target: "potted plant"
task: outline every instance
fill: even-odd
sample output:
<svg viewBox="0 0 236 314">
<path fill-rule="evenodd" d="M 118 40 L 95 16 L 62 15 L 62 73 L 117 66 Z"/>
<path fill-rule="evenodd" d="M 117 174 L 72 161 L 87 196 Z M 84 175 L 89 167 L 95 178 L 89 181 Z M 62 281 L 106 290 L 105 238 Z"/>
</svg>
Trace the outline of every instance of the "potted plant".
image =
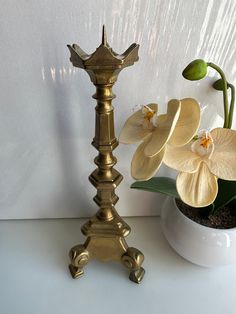
<svg viewBox="0 0 236 314">
<path fill-rule="evenodd" d="M 166 114 L 158 116 L 158 104 L 151 104 L 144 106 L 127 120 L 120 134 L 120 142 L 129 143 L 141 142 L 134 155 L 131 164 L 131 174 L 137 181 L 130 186 L 133 188 L 162 193 L 170 196 L 164 204 L 161 215 L 163 232 L 170 245 L 182 256 L 192 262 L 204 266 L 216 266 L 236 262 L 236 131 L 231 129 L 234 109 L 235 90 L 233 85 L 227 82 L 223 71 L 215 64 L 199 59 L 190 63 L 182 73 L 185 78 L 191 80 L 198 80 L 206 77 L 208 67 L 212 67 L 219 73 L 220 77 L 213 85 L 215 89 L 223 92 L 224 116 L 224 125 L 215 129 L 198 131 L 200 120 L 200 107 L 196 100 L 189 98 L 169 101 Z M 162 163 L 179 172 L 176 179 L 164 177 L 152 177 L 160 167 Z M 228 88 L 231 92 L 231 100 L 229 106 L 228 95 Z"/>
</svg>

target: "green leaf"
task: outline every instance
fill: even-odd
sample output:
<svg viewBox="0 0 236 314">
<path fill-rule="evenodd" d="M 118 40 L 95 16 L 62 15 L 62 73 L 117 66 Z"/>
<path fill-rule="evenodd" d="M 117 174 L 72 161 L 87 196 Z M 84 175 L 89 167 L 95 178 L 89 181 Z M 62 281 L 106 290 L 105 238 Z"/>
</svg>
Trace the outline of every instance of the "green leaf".
<svg viewBox="0 0 236 314">
<path fill-rule="evenodd" d="M 236 210 L 236 198 L 235 198 L 228 203 L 229 207 L 233 210 Z"/>
<path fill-rule="evenodd" d="M 197 59 L 193 61 L 183 70 L 182 74 L 184 78 L 192 81 L 197 80 L 199 80 L 205 77 L 207 73 L 207 64 L 204 60 L 200 59 Z"/>
<path fill-rule="evenodd" d="M 155 192 L 164 194 L 178 198 L 179 198 L 178 191 L 177 193 L 176 186 L 176 180 L 166 177 L 154 177 L 147 181 L 138 181 L 132 184 L 131 187 L 131 188 L 138 189 L 146 191 Z"/>
<path fill-rule="evenodd" d="M 218 194 L 214 202 L 214 211 L 226 205 L 236 197 L 236 181 L 227 181 L 220 179 L 218 181 Z"/>
</svg>

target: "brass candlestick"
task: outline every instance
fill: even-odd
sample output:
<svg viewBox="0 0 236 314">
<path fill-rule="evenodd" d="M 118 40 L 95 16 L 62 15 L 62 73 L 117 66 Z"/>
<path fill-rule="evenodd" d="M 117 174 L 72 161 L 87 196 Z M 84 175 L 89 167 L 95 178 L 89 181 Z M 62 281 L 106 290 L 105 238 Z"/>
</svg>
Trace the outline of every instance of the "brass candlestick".
<svg viewBox="0 0 236 314">
<path fill-rule="evenodd" d="M 112 91 L 112 86 L 116 81 L 119 73 L 123 68 L 133 65 L 135 61 L 138 61 L 138 44 L 132 44 L 121 56 L 114 52 L 107 43 L 105 28 L 103 25 L 102 43 L 93 54 L 89 55 L 82 50 L 78 45 L 74 44 L 68 47 L 71 53 L 71 61 L 74 66 L 84 69 L 89 75 L 91 80 L 96 87 L 96 94 L 92 97 L 97 100 L 96 112 L 95 135 L 92 144 L 99 152 L 98 156 L 94 160 L 98 168 L 89 176 L 89 180 L 97 190 L 97 194 L 93 199 L 100 208 L 95 216 L 82 226 L 82 232 L 87 238 L 84 244 L 74 246 L 70 251 L 71 264 L 69 266 L 71 274 L 73 278 L 79 278 L 83 273 L 83 267 L 87 264 L 90 259 L 97 259 L 102 261 L 117 260 L 122 262 L 130 271 L 130 280 L 139 283 L 142 279 L 145 272 L 141 265 L 144 259 L 144 255 L 137 249 L 128 246 L 124 238 L 130 233 L 131 229 L 117 213 L 114 206 L 118 202 L 118 197 L 115 193 L 115 189 L 123 179 L 122 175 L 113 168 L 117 161 L 112 152 L 118 145 L 114 130 L 114 123 L 112 101 L 115 97 Z"/>
</svg>

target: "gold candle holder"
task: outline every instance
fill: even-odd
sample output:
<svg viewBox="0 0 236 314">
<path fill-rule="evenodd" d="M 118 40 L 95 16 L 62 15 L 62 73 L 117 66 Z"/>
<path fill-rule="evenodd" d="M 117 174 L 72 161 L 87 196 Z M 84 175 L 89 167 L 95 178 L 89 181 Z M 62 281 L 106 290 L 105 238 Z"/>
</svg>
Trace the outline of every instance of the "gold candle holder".
<svg viewBox="0 0 236 314">
<path fill-rule="evenodd" d="M 118 214 L 114 206 L 118 202 L 118 197 L 115 193 L 115 189 L 123 179 L 122 175 L 113 168 L 117 161 L 112 152 L 118 145 L 114 130 L 114 122 L 112 101 L 115 97 L 112 91 L 113 84 L 116 82 L 119 72 L 125 67 L 133 65 L 135 61 L 138 61 L 138 51 L 139 45 L 133 43 L 123 54 L 119 55 L 113 51 L 107 43 L 105 27 L 103 25 L 102 43 L 91 56 L 86 53 L 76 44 L 68 45 L 71 55 L 70 60 L 74 66 L 85 70 L 89 75 L 91 80 L 96 87 L 96 94 L 92 97 L 97 100 L 96 112 L 95 135 L 92 144 L 99 152 L 94 161 L 98 168 L 89 176 L 89 180 L 97 190 L 94 200 L 99 207 L 98 213 L 82 226 L 82 232 L 87 238 L 84 244 L 76 245 L 71 249 L 69 254 L 71 262 L 69 266 L 70 271 L 73 278 L 78 278 L 84 273 L 83 268 L 91 259 L 96 259 L 102 261 L 108 261 L 112 260 L 121 261 L 130 271 L 129 279 L 139 284 L 143 277 L 145 272 L 141 265 L 145 257 L 138 249 L 128 246 L 124 238 L 130 233 L 131 229 Z"/>
</svg>

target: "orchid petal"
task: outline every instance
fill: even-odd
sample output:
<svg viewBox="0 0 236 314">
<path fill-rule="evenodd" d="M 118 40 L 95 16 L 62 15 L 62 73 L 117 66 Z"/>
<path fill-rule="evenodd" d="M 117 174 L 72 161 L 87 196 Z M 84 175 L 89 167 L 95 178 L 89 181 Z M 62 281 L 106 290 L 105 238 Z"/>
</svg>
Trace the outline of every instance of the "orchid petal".
<svg viewBox="0 0 236 314">
<path fill-rule="evenodd" d="M 206 160 L 206 161 L 211 172 L 216 176 L 224 180 L 229 180 L 236 181 L 236 131 L 234 130 L 222 128 L 215 128 L 211 133 L 214 145 L 214 150 L 212 155 L 210 159 Z"/>
<path fill-rule="evenodd" d="M 193 207 L 204 207 L 209 205 L 213 203 L 217 195 L 218 191 L 217 177 L 212 174 L 209 170 L 207 165 L 203 161 L 199 167 L 198 171 L 194 173 L 189 173 L 181 172 L 177 177 L 176 184 L 177 190 L 183 202 Z"/>
<path fill-rule="evenodd" d="M 163 161 L 169 167 L 181 172 L 186 172 L 191 173 L 196 172 L 202 159 L 201 158 L 201 157 L 192 151 L 191 148 L 192 143 L 187 144 L 187 145 L 179 147 L 174 147 L 167 144 L 166 147 L 165 155 Z"/>
<path fill-rule="evenodd" d="M 144 151 L 144 154 L 150 157 L 160 152 L 171 136 L 179 117 L 181 105 L 181 104 L 180 100 L 173 99 L 168 102 L 168 105 L 167 114 L 163 115 L 160 115 L 157 119 L 157 126 L 152 134 L 152 136 Z"/>
<path fill-rule="evenodd" d="M 119 141 L 126 144 L 135 143 L 140 141 L 144 139 L 151 133 L 152 133 L 152 130 L 143 128 L 143 122 L 144 116 L 141 109 L 136 112 L 128 118 L 124 125 L 122 129 L 119 137 Z M 156 112 L 159 105 L 155 104 L 150 104 L 149 107 Z"/>
<path fill-rule="evenodd" d="M 181 146 L 187 143 L 193 138 L 197 131 L 199 127 L 200 121 L 200 107 L 198 103 L 195 99 L 191 98 L 186 98 L 181 100 L 181 108 L 179 118 L 176 125 L 173 133 L 168 143 L 175 146 Z"/>
<path fill-rule="evenodd" d="M 131 165 L 131 174 L 134 179 L 139 180 L 146 180 L 150 179 L 154 175 L 161 165 L 165 151 L 164 147 L 159 153 L 152 157 L 149 157 L 144 154 L 144 150 L 146 145 L 147 145 L 147 141 L 146 141 L 139 145 L 133 157 Z"/>
</svg>

